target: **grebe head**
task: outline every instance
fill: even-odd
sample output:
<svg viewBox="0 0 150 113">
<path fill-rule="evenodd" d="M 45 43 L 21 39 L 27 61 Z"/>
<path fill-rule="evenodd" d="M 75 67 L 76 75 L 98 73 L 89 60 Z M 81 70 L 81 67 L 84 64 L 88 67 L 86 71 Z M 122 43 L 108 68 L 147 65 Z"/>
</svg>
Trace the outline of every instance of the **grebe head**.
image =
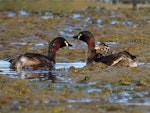
<svg viewBox="0 0 150 113">
<path fill-rule="evenodd" d="M 57 50 L 60 48 L 67 46 L 72 46 L 72 45 L 68 43 L 68 41 L 61 37 L 56 37 L 58 38 L 53 39 L 49 44 L 48 56 L 42 55 L 43 54 L 33 53 L 28 53 L 22 54 L 15 58 L 10 60 L 11 66 L 10 64 L 10 68 L 18 70 L 18 71 L 22 69 L 31 69 L 35 70 L 40 69 L 54 69 L 55 59 Z"/>
<path fill-rule="evenodd" d="M 79 34 L 74 36 L 73 38 L 81 40 L 85 42 L 86 44 L 87 42 L 88 48 L 90 48 L 94 49 L 95 47 L 95 39 L 93 35 L 90 31 L 81 31 Z"/>
<path fill-rule="evenodd" d="M 89 64 L 94 61 L 95 55 L 96 55 L 95 44 L 95 39 L 92 33 L 88 31 L 82 31 L 77 35 L 73 37 L 73 38 L 81 40 L 85 42 L 86 44 L 87 42 L 88 47 L 87 62 L 87 64 Z"/>
<path fill-rule="evenodd" d="M 96 53 L 101 53 L 103 55 L 107 54 L 110 50 L 110 47 L 103 42 L 102 42 L 97 46 L 95 47 L 96 51 Z"/>
<path fill-rule="evenodd" d="M 65 39 L 62 37 L 58 37 L 54 39 L 49 43 L 50 49 L 56 50 L 56 51 L 60 48 L 67 46 L 71 46 L 73 45 L 69 44 L 69 42 Z"/>
<path fill-rule="evenodd" d="M 61 48 L 67 46 L 72 46 L 67 40 L 62 37 L 58 37 L 54 39 L 49 43 L 49 47 L 48 54 L 49 58 L 50 58 L 55 61 L 54 58 L 55 60 L 55 55 L 59 48 Z"/>
</svg>

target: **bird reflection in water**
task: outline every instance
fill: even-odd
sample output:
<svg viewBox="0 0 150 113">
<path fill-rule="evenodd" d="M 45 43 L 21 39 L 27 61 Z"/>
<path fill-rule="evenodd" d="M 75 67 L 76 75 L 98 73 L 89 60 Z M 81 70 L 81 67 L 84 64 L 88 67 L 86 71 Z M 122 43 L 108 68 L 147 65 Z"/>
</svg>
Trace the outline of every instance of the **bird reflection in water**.
<svg viewBox="0 0 150 113">
<path fill-rule="evenodd" d="M 51 80 L 53 84 L 54 83 L 56 82 L 56 74 L 53 73 L 49 71 L 44 72 L 32 71 L 22 71 L 18 73 L 18 76 L 22 79 L 38 79 L 42 81 L 45 80 Z"/>
</svg>

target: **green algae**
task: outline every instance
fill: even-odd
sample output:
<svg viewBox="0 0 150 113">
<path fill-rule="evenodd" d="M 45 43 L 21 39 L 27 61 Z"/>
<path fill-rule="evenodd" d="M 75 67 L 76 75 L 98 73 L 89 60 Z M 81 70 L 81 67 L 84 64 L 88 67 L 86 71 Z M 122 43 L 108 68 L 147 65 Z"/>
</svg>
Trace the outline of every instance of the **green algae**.
<svg viewBox="0 0 150 113">
<path fill-rule="evenodd" d="M 4 78 L 8 75 L 0 75 L 0 110 L 5 113 L 13 112 L 17 113 L 44 112 L 52 112 L 56 113 L 63 112 L 68 113 L 72 112 L 73 113 L 77 110 L 82 113 L 83 112 L 89 113 L 93 112 L 97 113 L 98 112 L 119 113 L 132 112 L 139 113 L 143 112 L 150 111 L 149 106 L 135 106 L 137 105 L 129 106 L 121 103 L 117 104 L 106 102 L 105 98 L 117 93 L 127 91 L 131 94 L 133 98 L 141 98 L 135 92 L 146 92 L 149 90 L 150 82 L 150 72 L 149 68 L 141 67 L 134 68 L 122 67 L 109 67 L 104 64 L 100 63 L 93 63 L 90 65 L 84 67 L 80 69 L 74 67 L 70 67 L 67 74 L 62 72 L 61 77 L 72 80 L 65 82 L 58 77 L 58 82 L 53 84 L 51 81 L 30 80 L 12 79 Z M 149 38 L 150 34 L 149 29 L 149 25 L 147 21 L 145 21 L 149 15 L 149 9 L 145 9 L 136 11 L 131 11 L 130 9 L 122 10 L 114 10 L 109 9 L 101 10 L 101 13 L 97 14 L 94 10 L 94 6 L 89 12 L 83 11 L 77 11 L 78 12 L 87 16 L 92 16 L 92 24 L 87 25 L 88 30 L 92 31 L 97 41 L 115 42 L 119 42 L 119 45 L 114 45 L 116 50 L 127 50 L 132 53 L 136 55 L 141 62 L 146 59 L 149 63 L 149 58 L 150 54 L 149 49 Z M 79 24 L 84 23 L 79 20 L 71 20 L 67 17 L 56 17 L 45 20 L 40 16 L 36 14 L 32 14 L 32 16 L 22 17 L 16 16 L 12 17 L 2 16 L 0 18 L 0 23 L 2 27 L 0 29 L 1 33 L 0 35 L 1 45 L 0 58 L 3 59 L 7 58 L 26 52 L 34 52 L 43 54 L 47 55 L 48 44 L 43 47 L 36 48 L 34 43 L 38 42 L 47 41 L 47 42 L 51 40 L 55 37 L 60 35 L 57 30 L 62 29 L 66 26 Z M 86 52 L 85 47 L 80 46 L 82 47 L 79 49 L 73 48 L 72 50 L 64 48 L 57 52 L 57 62 L 62 62 L 85 61 L 86 56 Z M 52 6 L 42 8 L 37 5 L 38 10 L 52 10 L 59 15 L 63 12 L 67 12 L 70 10 L 70 6 L 64 7 L 62 9 L 62 6 L 55 9 L 49 8 Z M 132 20 L 137 25 L 127 25 L 121 24 L 109 25 L 110 21 L 115 19 L 116 20 Z M 99 102 L 79 103 L 81 102 L 70 103 L 66 102 L 70 99 L 81 100 L 85 98 L 94 99 L 100 99 Z M 21 8 L 16 6 L 23 3 L 17 3 L 15 7 L 10 1 L 7 1 L 12 8 L 13 9 L 9 9 L 6 7 L 6 10 L 20 10 Z M 104 25 L 101 29 L 93 24 L 97 24 L 97 19 L 102 17 L 104 21 L 103 21 L 102 25 Z M 112 11 L 114 11 L 118 16 L 117 12 L 121 13 L 121 17 L 117 16 L 114 18 L 109 17 Z M 11 45 L 10 42 L 29 42 L 24 45 Z M 90 77 L 86 84 L 79 83 L 86 76 Z M 23 8 L 29 11 L 37 10 L 37 8 L 25 6 Z M 87 88 L 100 89 L 93 92 L 86 92 Z M 77 33 L 84 29 L 77 28 L 73 30 L 73 33 Z M 18 100 L 18 104 L 12 105 L 12 100 Z M 71 37 L 67 37 L 67 40 L 74 42 L 74 41 Z M 43 100 L 51 101 L 47 104 L 43 103 Z M 67 13 L 65 15 L 70 15 L 76 11 Z M 127 44 L 131 42 L 136 43 L 132 45 Z M 128 87 L 132 87 L 133 91 L 129 90 Z M 149 93 L 148 95 L 144 94 L 145 97 L 150 97 Z M 49 33 L 53 33 L 53 35 L 49 37 Z M 95 81 L 95 84 L 91 85 L 89 84 Z M 4 3 L 0 5 L 6 6 Z M 32 47 L 37 49 L 32 50 Z M 48 1 L 44 3 L 46 5 Z M 31 2 L 32 6 L 33 6 L 33 2 Z M 77 7 L 76 10 L 80 10 Z M 109 83 L 110 87 L 107 86 Z M 38 105 L 37 108 L 36 101 Z M 61 72 L 61 68 L 59 71 Z"/>
<path fill-rule="evenodd" d="M 107 87 L 105 87 L 105 89 L 104 87 L 100 93 L 100 96 L 107 97 L 105 96 L 110 96 L 111 94 L 111 89 Z"/>
</svg>

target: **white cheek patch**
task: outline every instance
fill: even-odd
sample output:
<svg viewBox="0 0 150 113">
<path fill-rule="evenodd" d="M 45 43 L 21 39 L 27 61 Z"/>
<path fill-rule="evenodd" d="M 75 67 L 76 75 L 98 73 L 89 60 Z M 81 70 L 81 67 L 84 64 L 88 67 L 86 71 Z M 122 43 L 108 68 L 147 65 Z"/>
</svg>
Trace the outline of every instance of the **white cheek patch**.
<svg viewBox="0 0 150 113">
<path fill-rule="evenodd" d="M 69 46 L 68 42 L 66 41 L 63 42 L 66 44 L 64 45 Z"/>
<path fill-rule="evenodd" d="M 79 40 L 80 38 L 82 35 L 83 34 L 79 34 L 78 37 Z"/>
</svg>

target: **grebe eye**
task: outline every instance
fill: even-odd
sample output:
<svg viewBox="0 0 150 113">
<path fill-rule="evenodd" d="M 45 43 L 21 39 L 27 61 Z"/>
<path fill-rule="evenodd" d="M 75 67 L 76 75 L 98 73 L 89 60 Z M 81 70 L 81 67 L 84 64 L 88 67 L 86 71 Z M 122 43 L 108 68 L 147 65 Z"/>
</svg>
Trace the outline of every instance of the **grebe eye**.
<svg viewBox="0 0 150 113">
<path fill-rule="evenodd" d="M 68 42 L 66 41 L 63 42 L 66 44 L 64 45 L 69 46 Z"/>
<path fill-rule="evenodd" d="M 78 37 L 79 40 L 80 38 L 82 35 L 83 34 L 79 34 Z"/>
<path fill-rule="evenodd" d="M 100 49 L 103 51 L 106 49 L 102 48 Z"/>
</svg>

